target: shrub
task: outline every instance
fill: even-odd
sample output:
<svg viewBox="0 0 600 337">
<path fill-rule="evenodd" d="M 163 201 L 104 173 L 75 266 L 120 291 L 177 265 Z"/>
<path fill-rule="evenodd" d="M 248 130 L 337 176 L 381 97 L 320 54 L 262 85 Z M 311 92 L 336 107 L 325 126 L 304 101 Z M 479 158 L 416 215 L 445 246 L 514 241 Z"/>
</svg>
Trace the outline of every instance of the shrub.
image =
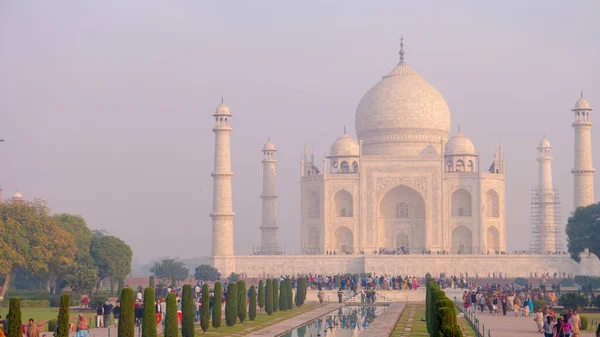
<svg viewBox="0 0 600 337">
<path fill-rule="evenodd" d="M 68 337 L 70 332 L 69 328 L 70 314 L 70 296 L 67 294 L 62 294 L 61 297 L 60 306 L 57 324 L 56 328 L 48 331 L 56 331 L 56 337 Z"/>
<path fill-rule="evenodd" d="M 50 319 L 48 322 L 48 332 L 52 332 L 57 330 L 57 326 L 58 320 L 56 319 Z M 58 336 L 57 334 L 56 336 Z"/>
<path fill-rule="evenodd" d="M 341 286 L 341 276 L 339 275 L 335 275 L 334 278 L 335 284 L 335 286 L 338 290 Z"/>
<path fill-rule="evenodd" d="M 296 293 L 295 300 L 295 304 L 299 307 L 303 305 L 306 297 L 307 287 L 307 283 L 306 278 L 302 277 L 300 277 L 297 282 Z"/>
<path fill-rule="evenodd" d="M 560 286 L 569 286 L 567 287 L 573 286 L 575 285 L 575 281 L 573 279 L 567 278 L 565 279 L 563 279 L 558 282 Z"/>
<path fill-rule="evenodd" d="M 564 293 L 559 299 L 558 303 L 563 306 L 567 309 L 571 309 L 581 311 L 581 309 L 589 304 L 588 298 L 586 296 L 580 295 L 576 293 Z"/>
<path fill-rule="evenodd" d="M 588 319 L 588 317 L 584 316 L 580 316 L 581 324 L 581 330 L 587 330 L 589 322 Z"/>
<path fill-rule="evenodd" d="M 273 282 L 270 278 L 266 280 L 265 295 L 265 310 L 269 316 L 273 313 L 273 285 L 272 287 Z"/>
<path fill-rule="evenodd" d="M 210 293 L 208 284 L 205 283 L 202 288 L 202 295 L 201 301 L 202 305 L 201 312 L 201 327 L 204 333 L 208 330 L 210 321 Z M 217 298 L 215 295 L 215 301 Z M 219 300 L 220 302 L 220 297 Z"/>
<path fill-rule="evenodd" d="M 540 308 L 542 308 L 542 309 L 546 306 L 546 302 L 544 300 L 536 299 L 538 300 L 534 300 L 534 312 L 538 312 L 536 311 Z"/>
<path fill-rule="evenodd" d="M 107 300 L 108 302 L 108 296 L 103 294 L 96 294 L 91 297 L 89 303 L 90 306 L 95 307 L 104 305 Z"/>
<path fill-rule="evenodd" d="M 528 280 L 522 277 L 519 277 L 514 280 L 515 285 L 516 284 L 522 286 L 527 286 L 528 284 Z"/>
<path fill-rule="evenodd" d="M 172 293 L 168 293 L 166 300 L 166 312 L 164 332 L 164 337 L 178 337 L 178 333 L 177 310 L 176 296 Z"/>
<path fill-rule="evenodd" d="M 118 325 L 118 337 L 135 337 L 134 326 L 134 297 L 133 290 L 129 288 L 125 288 L 121 290 L 120 303 L 121 309 L 120 313 L 120 317 Z"/>
<path fill-rule="evenodd" d="M 286 300 L 287 310 L 292 310 L 293 306 L 294 306 L 293 297 L 293 292 L 291 280 L 288 278 L 286 278 L 286 296 L 287 296 Z"/>
<path fill-rule="evenodd" d="M 156 311 L 155 300 L 154 287 L 149 287 L 144 290 L 144 307 L 142 325 L 142 337 L 157 337 L 156 318 Z"/>
<path fill-rule="evenodd" d="M 212 326 L 217 330 L 221 326 L 222 314 L 222 309 L 221 311 L 222 303 L 222 286 L 220 282 L 216 282 L 214 286 L 214 297 L 213 301 L 212 322 Z"/>
<path fill-rule="evenodd" d="M 239 274 L 238 274 L 234 272 L 232 272 L 229 276 L 228 278 L 229 282 L 233 283 L 238 281 L 239 279 Z"/>
<path fill-rule="evenodd" d="M 194 323 L 195 319 L 195 306 L 193 298 L 192 290 L 191 285 L 188 284 L 183 286 L 182 293 L 182 320 L 181 329 L 182 337 L 194 337 L 195 333 Z"/>
<path fill-rule="evenodd" d="M 286 285 L 285 281 L 283 281 L 280 283 L 279 294 L 279 300 L 278 307 L 280 311 L 286 311 L 287 309 L 287 305 L 286 301 L 287 297 L 286 292 Z"/>
<path fill-rule="evenodd" d="M 237 306 L 237 316 L 239 319 L 241 324 L 245 321 L 247 314 L 247 294 L 246 285 L 245 281 L 241 280 L 237 282 L 238 293 Z"/>
<path fill-rule="evenodd" d="M 273 293 L 273 312 L 277 312 L 279 309 L 279 300 L 278 285 L 278 281 L 277 279 L 273 279 L 272 283 Z"/>
<path fill-rule="evenodd" d="M 235 326 L 237 319 L 237 297 L 238 299 L 237 285 L 234 281 L 228 285 L 226 297 L 226 306 L 225 310 L 226 326 Z"/>
<path fill-rule="evenodd" d="M 259 307 L 261 312 L 265 305 L 265 292 L 263 280 L 261 280 L 259 281 L 258 290 L 258 307 Z"/>
<path fill-rule="evenodd" d="M 253 286 L 251 286 L 250 291 L 250 300 L 248 314 L 249 316 L 249 320 L 252 321 L 255 319 L 256 315 L 256 309 L 257 305 L 256 300 L 257 302 L 256 296 L 257 296 L 256 292 L 256 288 Z"/>
<path fill-rule="evenodd" d="M 8 337 L 21 337 L 22 335 L 21 325 L 22 325 L 20 302 L 19 298 L 14 297 L 10 299 L 10 304 L 8 318 L 9 322 L 8 333 Z"/>
</svg>

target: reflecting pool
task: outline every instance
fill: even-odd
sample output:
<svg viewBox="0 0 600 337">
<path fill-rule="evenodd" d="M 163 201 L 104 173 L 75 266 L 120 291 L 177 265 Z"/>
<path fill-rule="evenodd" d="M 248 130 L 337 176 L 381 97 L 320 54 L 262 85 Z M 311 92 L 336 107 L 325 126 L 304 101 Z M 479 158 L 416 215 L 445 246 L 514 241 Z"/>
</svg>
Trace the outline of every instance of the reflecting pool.
<svg viewBox="0 0 600 337">
<path fill-rule="evenodd" d="M 386 306 L 346 306 L 313 320 L 304 325 L 282 335 L 282 337 L 351 337 L 358 336 L 360 332 L 368 327 L 386 308 Z"/>
</svg>

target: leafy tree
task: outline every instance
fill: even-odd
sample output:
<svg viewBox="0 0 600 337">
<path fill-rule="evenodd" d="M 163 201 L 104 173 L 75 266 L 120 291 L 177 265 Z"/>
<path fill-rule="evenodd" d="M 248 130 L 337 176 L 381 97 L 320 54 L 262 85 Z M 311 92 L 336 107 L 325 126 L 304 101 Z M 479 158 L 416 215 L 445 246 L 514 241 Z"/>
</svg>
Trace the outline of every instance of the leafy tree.
<svg viewBox="0 0 600 337">
<path fill-rule="evenodd" d="M 14 297 L 10 299 L 8 319 L 9 323 L 8 333 L 7 337 L 22 337 L 22 320 L 21 315 L 20 302 L 19 298 Z"/>
<path fill-rule="evenodd" d="M 120 298 L 120 306 L 121 308 L 119 321 L 118 326 L 118 337 L 135 337 L 134 324 L 134 297 L 133 290 L 129 288 L 126 288 L 122 290 Z"/>
<path fill-rule="evenodd" d="M 514 280 L 515 285 L 516 284 L 522 286 L 527 286 L 528 284 L 528 280 L 522 277 L 519 277 Z"/>
<path fill-rule="evenodd" d="M 202 305 L 201 312 L 201 327 L 204 333 L 208 330 L 210 321 L 210 293 L 208 284 L 205 283 L 202 288 L 202 295 L 201 301 Z M 217 298 L 216 296 L 215 299 Z"/>
<path fill-rule="evenodd" d="M 77 249 L 77 257 L 83 256 L 84 257 L 89 256 L 92 237 L 92 232 L 87 225 L 86 221 L 82 216 L 65 213 L 52 215 L 53 217 L 59 227 L 73 235 Z"/>
<path fill-rule="evenodd" d="M 143 319 L 142 322 L 142 337 L 157 337 L 156 317 L 155 296 L 154 287 L 149 287 L 144 289 Z"/>
<path fill-rule="evenodd" d="M 581 311 L 581 308 L 588 306 L 589 304 L 588 298 L 586 296 L 580 295 L 577 293 L 565 293 L 560 297 L 558 301 L 559 305 L 563 306 L 567 309 L 571 309 Z"/>
<path fill-rule="evenodd" d="M 222 286 L 220 282 L 216 282 L 214 286 L 214 297 L 213 301 L 212 322 L 212 326 L 217 330 L 221 326 L 222 312 Z"/>
<path fill-rule="evenodd" d="M 49 280 L 57 275 L 61 266 L 72 262 L 76 252 L 75 242 L 72 235 L 58 226 L 53 217 L 49 216 L 49 211 L 44 204 L 37 201 L 33 203 L 28 202 L 16 203 L 9 202 L 0 204 L 0 254 L 2 258 L 0 262 L 0 274 L 4 274 L 4 282 L 1 288 L 0 297 L 4 298 L 9 287 L 12 275 L 18 269 L 27 273 L 35 278 L 43 280 Z"/>
<path fill-rule="evenodd" d="M 70 332 L 69 330 L 70 310 L 70 298 L 68 294 L 61 295 L 60 304 L 57 327 L 55 337 L 68 337 Z"/>
<path fill-rule="evenodd" d="M 177 307 L 176 296 L 172 293 L 168 293 L 166 300 L 166 313 L 164 333 L 164 337 L 178 337 Z"/>
<path fill-rule="evenodd" d="M 265 292 L 263 280 L 261 280 L 259 281 L 258 290 L 258 307 L 259 307 L 261 312 L 265 305 Z"/>
<path fill-rule="evenodd" d="M 249 314 L 249 320 L 251 321 L 255 320 L 256 316 L 257 299 L 256 288 L 253 286 L 251 286 L 250 291 L 250 298 L 248 316 Z"/>
<path fill-rule="evenodd" d="M 239 279 L 240 278 L 238 274 L 234 272 L 232 272 L 229 276 L 228 278 L 229 282 L 237 282 Z"/>
<path fill-rule="evenodd" d="M 215 281 L 220 280 L 221 276 L 217 269 L 209 265 L 203 264 L 204 265 L 200 265 L 195 268 L 195 279 L 201 281 Z"/>
<path fill-rule="evenodd" d="M 265 310 L 269 316 L 273 313 L 273 280 L 271 279 L 267 279 L 266 281 L 265 294 Z"/>
<path fill-rule="evenodd" d="M 77 261 L 68 266 L 68 271 L 69 272 L 65 273 L 64 280 L 66 285 L 72 288 L 74 292 L 90 294 L 96 285 L 98 281 L 98 269 L 92 264 L 88 262 L 82 261 Z"/>
<path fill-rule="evenodd" d="M 226 326 L 235 326 L 237 319 L 237 300 L 238 296 L 237 287 L 237 283 L 233 282 L 228 285 L 226 297 L 226 306 L 225 310 Z"/>
<path fill-rule="evenodd" d="M 272 282 L 273 286 L 273 312 L 277 312 L 279 309 L 279 300 L 278 285 L 278 281 L 277 279 L 273 279 Z"/>
<path fill-rule="evenodd" d="M 600 258 L 600 203 L 596 203 L 585 207 L 579 207 L 572 216 L 568 219 L 568 223 L 566 226 L 566 230 L 568 245 L 568 250 L 573 260 L 577 262 L 581 261 L 580 254 L 587 250 Z"/>
<path fill-rule="evenodd" d="M 93 236 L 90 248 L 91 255 L 94 259 L 98 268 L 99 279 L 111 278 L 111 284 L 118 280 L 124 279 L 131 273 L 132 251 L 129 245 L 128 245 L 123 241 L 113 236 L 102 235 L 104 236 Z"/>
<path fill-rule="evenodd" d="M 245 321 L 247 314 L 247 294 L 246 285 L 245 281 L 241 280 L 237 282 L 238 293 L 237 308 L 237 315 L 241 324 Z"/>
<path fill-rule="evenodd" d="M 194 325 L 195 315 L 195 307 L 193 298 L 192 289 L 190 285 L 184 285 L 182 291 L 182 322 L 181 327 L 182 337 L 194 337 L 195 333 Z"/>
<path fill-rule="evenodd" d="M 161 261 L 157 262 L 150 268 L 150 272 L 154 274 L 157 278 L 171 281 L 176 280 L 182 281 L 189 277 L 189 270 L 183 262 L 172 259 L 166 259 Z"/>
</svg>

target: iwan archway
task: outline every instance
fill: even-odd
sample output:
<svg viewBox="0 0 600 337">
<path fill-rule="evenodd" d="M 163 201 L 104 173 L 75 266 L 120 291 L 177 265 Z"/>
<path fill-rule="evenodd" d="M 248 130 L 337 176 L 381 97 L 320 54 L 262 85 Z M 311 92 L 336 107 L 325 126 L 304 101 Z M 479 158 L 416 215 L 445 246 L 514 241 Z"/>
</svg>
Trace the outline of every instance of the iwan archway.
<svg viewBox="0 0 600 337">
<path fill-rule="evenodd" d="M 419 253 L 426 247 L 426 236 L 425 201 L 419 192 L 405 185 L 398 185 L 387 192 L 384 196 L 379 205 L 378 228 L 378 248 L 389 250 L 402 250 L 406 253 Z"/>
</svg>

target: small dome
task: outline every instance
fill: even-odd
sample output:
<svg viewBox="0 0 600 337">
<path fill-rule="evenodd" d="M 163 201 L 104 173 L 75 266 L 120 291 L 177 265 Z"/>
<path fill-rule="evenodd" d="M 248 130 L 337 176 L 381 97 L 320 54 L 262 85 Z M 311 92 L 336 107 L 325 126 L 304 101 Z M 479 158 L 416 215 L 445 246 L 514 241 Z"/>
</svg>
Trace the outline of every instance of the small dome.
<svg viewBox="0 0 600 337">
<path fill-rule="evenodd" d="M 476 155 L 475 147 L 472 142 L 468 137 L 462 134 L 459 129 L 458 133 L 449 139 L 445 146 L 445 155 Z"/>
<path fill-rule="evenodd" d="M 344 131 L 344 135 L 340 137 L 332 144 L 330 152 L 330 156 L 335 156 L 339 157 L 344 156 L 355 156 L 355 157 L 359 156 L 359 146 L 357 142 Z"/>
<path fill-rule="evenodd" d="M 576 102 L 574 106 L 574 109 L 591 109 L 591 107 L 588 101 L 582 96 Z"/>
<path fill-rule="evenodd" d="M 551 144 L 550 143 L 546 138 L 545 136 L 544 138 L 540 143 L 538 147 L 541 148 L 551 148 Z"/>
<path fill-rule="evenodd" d="M 24 197 L 23 196 L 19 191 L 15 192 L 11 199 L 18 200 L 23 200 Z"/>
<path fill-rule="evenodd" d="M 262 151 L 276 151 L 276 149 L 273 143 L 269 140 L 268 140 L 264 147 Z"/>
<path fill-rule="evenodd" d="M 223 103 L 222 103 L 216 108 L 215 115 L 231 115 L 230 112 L 229 108 Z"/>
</svg>

